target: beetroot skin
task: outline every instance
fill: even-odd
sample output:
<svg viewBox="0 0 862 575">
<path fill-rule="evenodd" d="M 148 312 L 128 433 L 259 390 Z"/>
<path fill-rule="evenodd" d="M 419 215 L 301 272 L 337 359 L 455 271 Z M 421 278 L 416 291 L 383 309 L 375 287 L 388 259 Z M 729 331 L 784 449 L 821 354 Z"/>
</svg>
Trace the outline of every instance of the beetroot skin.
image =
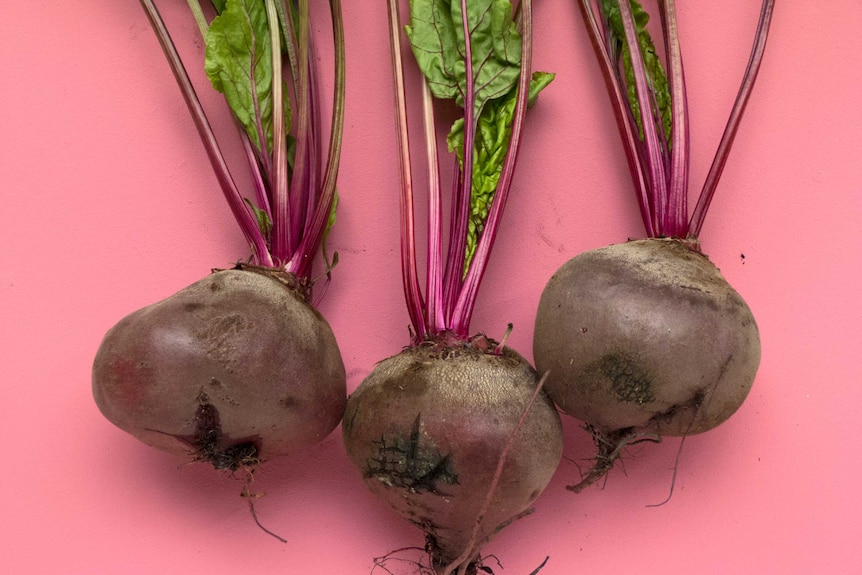
<svg viewBox="0 0 862 575">
<path fill-rule="evenodd" d="M 443 568 L 468 552 L 467 562 L 475 562 L 479 547 L 509 522 L 525 512 L 550 481 L 562 454 L 562 431 L 558 413 L 543 392 L 533 404 L 510 449 L 496 492 L 477 533 L 473 534 L 504 448 L 537 387 L 537 372 L 513 350 L 504 347 L 499 355 L 476 348 L 469 342 L 450 344 L 428 342 L 409 348 L 381 362 L 350 397 L 342 426 L 346 450 L 372 493 L 425 532 L 435 568 Z"/>
<path fill-rule="evenodd" d="M 707 257 L 689 248 L 684 242 L 670 239 L 647 239 L 619 244 L 581 254 L 564 264 L 549 281 L 541 297 L 534 334 L 534 356 L 539 373 L 549 372 L 545 389 L 558 406 L 568 414 L 587 423 L 604 435 L 629 428 L 642 429 L 662 435 L 688 435 L 707 431 L 729 418 L 743 403 L 753 383 L 760 359 L 760 339 L 754 317 L 742 297 L 730 286 Z"/>
<path fill-rule="evenodd" d="M 321 442 L 339 423 L 346 403 L 346 377 L 338 346 L 328 323 L 306 302 L 292 275 L 247 265 L 245 269 L 218 271 L 164 300 L 131 313 L 108 331 L 98 351 L 93 368 L 93 393 L 100 411 L 114 424 L 148 444 L 168 452 L 211 462 L 217 467 L 235 469 Z"/>
</svg>

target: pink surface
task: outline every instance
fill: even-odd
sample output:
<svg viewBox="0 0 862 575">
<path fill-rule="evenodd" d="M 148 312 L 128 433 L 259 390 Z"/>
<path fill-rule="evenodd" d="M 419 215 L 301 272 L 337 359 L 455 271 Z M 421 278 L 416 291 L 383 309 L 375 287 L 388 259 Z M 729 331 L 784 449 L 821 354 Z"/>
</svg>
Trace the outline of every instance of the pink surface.
<svg viewBox="0 0 862 575">
<path fill-rule="evenodd" d="M 4 2 L 0 24 L 0 348 L 3 362 L 0 427 L 8 462 L 0 491 L 1 571 L 8 573 L 214 573 L 369 574 L 374 556 L 423 542 L 420 533 L 371 498 L 346 460 L 338 432 L 317 449 L 264 465 L 253 488 L 268 494 L 256 503 L 261 521 L 288 540 L 285 546 L 257 530 L 239 493 L 242 485 L 202 465 L 186 465 L 139 443 L 108 423 L 97 411 L 90 393 L 90 365 L 103 333 L 121 317 L 247 255 L 153 35 L 137 2 Z M 579 573 L 857 573 L 862 559 L 859 483 L 862 371 L 859 361 L 862 186 L 862 7 L 857 0 L 779 1 L 764 67 L 702 237 L 705 249 L 754 310 L 763 339 L 763 361 L 750 399 L 725 426 L 685 441 L 672 500 L 656 508 L 669 492 L 678 439 L 639 449 L 600 487 L 575 495 L 563 489 L 577 477 L 576 462 L 592 454 L 589 439 L 567 418 L 565 457 L 534 515 L 507 528 L 486 550 L 501 558 L 504 574 L 526 574 L 551 555 L 543 575 Z M 573 2 L 561 0 L 535 2 L 535 68 L 559 73 L 531 114 L 513 194 L 472 326 L 497 337 L 513 321 L 512 345 L 530 358 L 533 317 L 542 286 L 558 265 L 581 251 L 642 234 L 624 162 L 597 66 Z M 402 302 L 398 255 L 398 186 L 385 6 L 382 2 L 345 2 L 349 84 L 339 217 L 331 242 L 342 258 L 321 307 L 340 340 L 352 390 L 378 361 L 407 344 L 407 316 Z M 679 12 L 693 118 L 693 183 L 701 183 L 745 64 L 760 3 L 738 0 L 723 3 L 681 2 Z M 194 25 L 179 0 L 166 13 L 187 58 L 201 57 Z"/>
</svg>

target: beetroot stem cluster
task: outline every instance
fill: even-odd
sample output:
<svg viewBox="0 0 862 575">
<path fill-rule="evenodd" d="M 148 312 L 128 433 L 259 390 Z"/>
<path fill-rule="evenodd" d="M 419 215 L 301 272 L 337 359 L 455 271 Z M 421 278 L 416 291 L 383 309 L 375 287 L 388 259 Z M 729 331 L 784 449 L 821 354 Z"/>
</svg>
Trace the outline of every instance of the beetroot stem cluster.
<svg viewBox="0 0 862 575">
<path fill-rule="evenodd" d="M 661 26 L 668 70 L 666 75 L 654 53 L 646 28 L 648 17 L 636 2 L 613 0 L 599 0 L 597 9 L 591 0 L 579 0 L 579 5 L 607 87 L 648 237 L 671 237 L 691 240 L 695 245 L 730 151 L 762 61 L 775 0 L 763 0 L 750 59 L 721 140 L 691 217 L 688 212 L 690 125 L 683 65 L 674 0 L 659 0 Z M 629 57 L 622 57 L 627 50 Z"/>
<path fill-rule="evenodd" d="M 407 307 L 413 330 L 413 343 L 442 337 L 447 334 L 465 341 L 469 336 L 469 327 L 479 286 L 484 275 L 510 189 L 520 145 L 530 85 L 531 41 L 531 1 L 525 0 L 519 5 L 521 29 L 521 59 L 511 137 L 496 190 L 473 257 L 464 269 L 474 172 L 473 150 L 477 131 L 476 105 L 477 93 L 481 86 L 476 84 L 477 73 L 474 69 L 470 24 L 466 17 L 462 18 L 464 46 L 463 58 L 468 80 L 461 94 L 464 112 L 463 163 L 461 167 L 456 162 L 453 180 L 450 232 L 444 255 L 442 202 L 439 152 L 437 148 L 433 99 L 427 82 L 423 77 L 423 124 L 428 172 L 428 251 L 425 290 L 420 285 L 418 269 L 414 208 L 416 187 L 411 172 L 411 154 L 407 116 L 408 109 L 402 58 L 401 23 L 397 1 L 388 0 L 390 35 L 400 158 L 401 190 L 401 248 L 402 276 Z M 461 0 L 461 14 L 468 14 L 466 0 Z"/>
</svg>

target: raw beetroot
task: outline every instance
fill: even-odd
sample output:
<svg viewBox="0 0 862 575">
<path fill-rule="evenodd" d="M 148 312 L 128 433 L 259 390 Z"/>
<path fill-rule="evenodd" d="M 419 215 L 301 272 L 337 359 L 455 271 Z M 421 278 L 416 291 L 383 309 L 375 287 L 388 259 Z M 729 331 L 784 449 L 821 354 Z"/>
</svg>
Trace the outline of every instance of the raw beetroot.
<svg viewBox="0 0 862 575">
<path fill-rule="evenodd" d="M 127 315 L 107 333 L 96 356 L 93 373 L 95 401 L 104 415 L 114 424 L 156 448 L 213 463 L 214 467 L 234 470 L 320 442 L 340 421 L 346 400 L 344 368 L 334 335 L 323 317 L 300 296 L 301 290 L 283 282 L 288 276 L 273 270 L 239 265 L 238 269 L 217 271 L 168 298 Z"/>
<path fill-rule="evenodd" d="M 379 363 L 349 398 L 342 430 L 347 453 L 371 491 L 426 534 L 425 556 L 420 563 L 422 572 L 474 574 L 482 567 L 480 549 L 507 524 L 530 511 L 531 504 L 547 486 L 560 460 L 562 448 L 561 423 L 556 409 L 544 393 L 536 372 L 525 359 L 502 343 L 469 332 L 474 302 L 510 187 L 527 105 L 552 78 L 549 74 L 530 75 L 530 0 L 520 3 L 520 30 L 508 1 L 411 2 L 410 24 L 405 28 L 424 79 L 424 123 L 429 174 L 428 262 L 424 294 L 419 285 L 414 237 L 413 198 L 397 0 L 389 0 L 389 11 L 402 167 L 402 273 L 413 338 L 402 352 Z M 457 161 L 448 249 L 443 256 L 441 199 L 432 97 L 455 100 L 465 114 L 454 123 L 447 139 Z"/>
<path fill-rule="evenodd" d="M 606 475 L 626 445 L 646 438 L 701 433 L 719 425 L 740 408 L 752 385 L 760 361 L 760 340 L 756 323 L 746 303 L 702 252 L 698 237 L 762 59 L 774 1 L 764 0 L 752 55 L 724 135 L 696 207 L 690 217 L 687 210 L 689 121 L 675 9 L 671 0 L 660 3 L 667 76 L 647 31 L 649 17 L 637 1 L 599 1 L 597 18 L 591 0 L 580 0 L 579 4 L 606 81 L 626 153 L 648 238 L 593 250 L 569 260 L 553 275 L 542 294 L 536 320 L 533 351 L 538 370 L 548 374 L 547 392 L 565 412 L 585 422 L 599 449 L 595 466 L 572 489 L 576 491 Z"/>
<path fill-rule="evenodd" d="M 588 251 L 568 261 L 551 277 L 542 294 L 534 334 L 534 348 L 538 368 L 549 373 L 546 390 L 564 412 L 588 424 L 599 449 L 597 463 L 577 489 L 598 479 L 610 469 L 625 444 L 650 435 L 684 436 L 704 432 L 724 422 L 742 405 L 753 383 L 760 359 L 760 341 L 757 325 L 747 304 L 706 257 L 671 239 L 645 239 Z"/>
<path fill-rule="evenodd" d="M 336 72 L 328 153 L 322 151 L 319 91 L 309 37 L 310 17 L 307 3 L 251 2 L 232 0 L 211 3 L 212 22 L 207 21 L 203 8 L 194 0 L 189 3 L 206 39 L 206 71 L 214 87 L 223 93 L 235 119 L 254 187 L 246 196 L 238 190 L 200 101 L 165 25 L 152 0 L 141 0 L 191 113 L 225 197 L 252 251 L 248 262 L 214 273 L 164 300 L 132 313 L 108 331 L 96 355 L 93 371 L 93 392 L 98 407 L 110 421 L 152 446 L 225 469 L 251 471 L 259 462 L 319 442 L 339 424 L 346 401 L 346 374 L 335 338 L 325 319 L 311 306 L 312 265 L 335 216 L 335 188 L 343 120 L 344 82 L 344 52 L 340 2 L 330 1 Z M 295 69 L 282 68 L 282 59 L 290 59 Z M 292 115 L 288 102 L 296 102 Z"/>
<path fill-rule="evenodd" d="M 428 341 L 380 362 L 350 398 L 342 429 L 347 452 L 371 491 L 401 515 L 426 533 L 432 567 L 442 572 L 460 567 L 476 570 L 481 546 L 510 522 L 525 512 L 547 485 L 558 464 L 562 448 L 559 416 L 543 394 L 531 405 L 538 381 L 535 370 L 518 354 L 505 346 L 498 353 L 482 347 L 488 340 L 481 339 L 454 343 Z M 519 418 L 526 409 L 530 412 L 519 428 Z M 498 471 L 502 454 L 508 450 L 508 455 Z"/>
</svg>

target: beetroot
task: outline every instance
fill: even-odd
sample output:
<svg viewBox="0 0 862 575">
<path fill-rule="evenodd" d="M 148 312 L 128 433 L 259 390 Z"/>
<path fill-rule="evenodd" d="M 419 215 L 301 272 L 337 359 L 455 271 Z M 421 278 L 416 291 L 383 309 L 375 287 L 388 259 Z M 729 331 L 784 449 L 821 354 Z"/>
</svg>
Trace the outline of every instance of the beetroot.
<svg viewBox="0 0 862 575">
<path fill-rule="evenodd" d="M 317 63 L 309 43 L 310 20 L 307 3 L 245 2 L 238 0 L 211 3 L 212 23 L 196 0 L 189 4 L 206 40 L 206 72 L 213 86 L 223 94 L 235 120 L 253 187 L 246 196 L 240 192 L 176 48 L 152 0 L 141 0 L 195 123 L 225 197 L 252 253 L 247 261 L 230 270 L 218 271 L 171 296 L 128 315 L 107 333 L 96 355 L 93 371 L 93 393 L 98 407 L 110 421 L 153 447 L 230 470 L 244 469 L 250 475 L 257 463 L 319 442 L 338 425 L 346 402 L 346 376 L 337 343 L 327 321 L 311 306 L 313 263 L 334 220 L 337 201 L 335 189 L 343 121 L 344 83 L 344 49 L 340 2 L 330 1 L 336 69 L 328 153 L 323 153 Z M 295 68 L 281 66 L 289 57 Z"/>
<path fill-rule="evenodd" d="M 555 273 L 543 291 L 534 337 L 539 366 L 551 374 L 545 389 L 565 412 L 605 433 L 633 427 L 662 435 L 687 435 L 710 430 L 731 416 L 744 401 L 752 384 L 760 358 L 760 342 L 754 317 L 743 299 L 723 278 L 716 267 L 704 256 L 671 239 L 644 239 L 593 250 L 572 258 Z"/>
<path fill-rule="evenodd" d="M 218 468 L 236 469 L 317 443 L 331 432 L 340 420 L 346 400 L 344 368 L 336 341 L 325 319 L 301 297 L 302 292 L 286 274 L 267 269 L 244 266 L 234 270 L 218 271 L 166 299 L 128 315 L 107 333 L 97 353 L 93 374 L 95 401 L 108 420 L 150 445 L 169 452 L 211 462 Z"/>
<path fill-rule="evenodd" d="M 536 372 L 517 352 L 480 334 L 471 334 L 469 325 L 476 296 L 511 184 L 527 106 L 554 77 L 546 73 L 529 74 L 531 38 L 530 1 L 521 2 L 520 31 L 508 2 L 467 1 L 454 0 L 443 10 L 437 2 L 411 2 L 411 22 L 405 28 L 424 79 L 424 124 L 429 175 L 428 261 L 424 294 L 419 284 L 413 217 L 414 188 L 412 184 L 397 0 L 389 0 L 389 10 L 402 174 L 402 272 L 407 308 L 412 328 L 410 345 L 400 353 L 379 363 L 349 398 L 342 430 L 346 451 L 372 493 L 425 533 L 427 556 L 421 561 L 423 572 L 473 574 L 482 567 L 480 549 L 507 524 L 530 511 L 531 505 L 548 484 L 563 452 L 559 414 L 545 394 Z M 446 140 L 457 161 L 447 255 L 442 242 L 442 199 L 432 97 L 456 101 L 464 113 L 452 127 Z"/>
<path fill-rule="evenodd" d="M 403 517 L 425 531 L 434 569 L 444 569 L 468 551 L 460 562 L 469 565 L 478 563 L 480 545 L 528 508 L 549 483 L 559 461 L 562 447 L 559 416 L 545 397 L 536 402 L 513 440 L 486 513 L 482 513 L 489 487 L 493 485 L 501 456 L 523 412 L 529 406 L 537 384 L 536 372 L 524 358 L 506 347 L 498 355 L 477 347 L 477 341 L 451 344 L 427 342 L 382 361 L 351 396 L 344 419 L 343 432 L 346 449 L 370 490 Z"/>
<path fill-rule="evenodd" d="M 660 2 L 667 74 L 646 28 L 650 17 L 636 1 L 598 2 L 598 19 L 591 0 L 578 1 L 604 75 L 628 161 L 648 239 L 593 250 L 569 260 L 552 277 L 543 291 L 536 317 L 533 351 L 538 372 L 548 374 L 547 392 L 563 411 L 585 422 L 598 448 L 595 466 L 572 489 L 576 491 L 606 475 L 628 443 L 664 435 L 689 435 L 710 430 L 728 419 L 742 405 L 754 381 L 760 358 L 759 332 L 749 307 L 701 251 L 699 234 L 761 63 L 774 2 L 764 0 L 751 59 L 724 134 L 694 212 L 688 215 L 689 119 L 674 1 Z"/>
</svg>

